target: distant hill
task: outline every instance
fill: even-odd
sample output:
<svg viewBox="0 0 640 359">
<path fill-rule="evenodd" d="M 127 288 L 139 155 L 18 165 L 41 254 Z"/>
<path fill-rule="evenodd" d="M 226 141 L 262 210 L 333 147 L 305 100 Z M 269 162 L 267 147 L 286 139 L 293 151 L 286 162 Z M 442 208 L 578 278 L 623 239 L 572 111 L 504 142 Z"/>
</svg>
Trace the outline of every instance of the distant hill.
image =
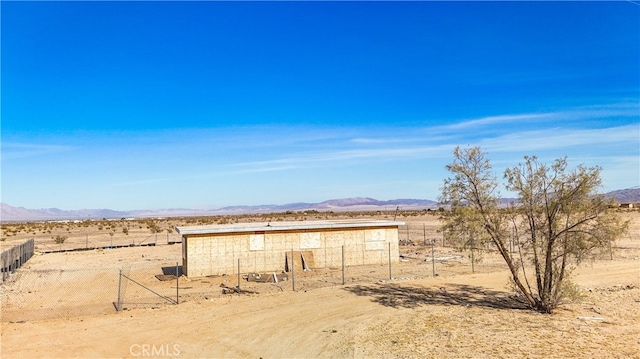
<svg viewBox="0 0 640 359">
<path fill-rule="evenodd" d="M 14 207 L 1 202 L 0 221 L 7 222 L 57 220 L 83 220 L 92 219 L 143 218 L 220 215 L 269 213 L 278 212 L 315 210 L 320 211 L 370 211 L 383 210 L 392 211 L 399 207 L 402 210 L 434 209 L 440 207 L 437 201 L 421 199 L 396 199 L 383 201 L 366 197 L 354 197 L 350 198 L 333 199 L 317 203 L 309 203 L 301 202 L 278 205 L 274 204 L 268 205 L 230 206 L 212 210 L 186 209 L 172 209 L 121 211 L 105 209 L 62 210 L 57 208 L 39 209 L 29 209 L 22 207 Z M 640 186 L 627 189 L 617 190 L 604 194 L 620 203 L 640 203 Z M 512 198 L 503 198 L 500 203 L 505 204 L 516 200 Z"/>
<path fill-rule="evenodd" d="M 356 197 L 330 200 L 318 203 L 307 203 L 301 202 L 279 205 L 273 204 L 267 205 L 231 206 L 210 210 L 186 209 L 139 210 L 127 211 L 117 211 L 105 209 L 62 210 L 57 208 L 39 209 L 29 209 L 22 207 L 14 207 L 4 203 L 1 204 L 0 221 L 6 222 L 29 221 L 62 220 L 82 220 L 93 219 L 144 218 L 220 215 L 270 213 L 277 212 L 315 210 L 324 211 L 393 210 L 397 207 L 404 209 L 423 209 L 437 207 L 437 201 L 414 199 L 400 199 L 381 201 L 371 198 Z"/>
<path fill-rule="evenodd" d="M 14 207 L 4 203 L 0 203 L 1 208 L 0 217 L 0 221 L 30 221 L 53 220 L 65 220 L 88 219 L 117 218 L 126 217 L 128 212 L 117 211 L 106 209 L 93 209 L 71 210 L 62 210 L 57 208 L 39 209 L 29 209 L 22 207 Z"/>
<path fill-rule="evenodd" d="M 612 191 L 607 193 L 606 196 L 615 199 L 619 203 L 640 203 L 640 186 L 630 188 Z"/>
</svg>

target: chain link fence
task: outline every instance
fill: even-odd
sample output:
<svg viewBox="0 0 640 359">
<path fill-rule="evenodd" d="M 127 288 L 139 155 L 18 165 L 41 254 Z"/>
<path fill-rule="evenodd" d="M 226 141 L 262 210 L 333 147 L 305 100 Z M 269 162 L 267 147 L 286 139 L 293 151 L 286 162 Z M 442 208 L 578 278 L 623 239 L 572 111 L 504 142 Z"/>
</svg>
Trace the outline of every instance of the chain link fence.
<svg viewBox="0 0 640 359">
<path fill-rule="evenodd" d="M 165 273 L 169 272 L 173 274 L 157 274 L 151 278 L 148 271 L 131 271 L 130 266 L 119 270 L 118 275 L 117 296 L 113 304 L 116 311 L 127 310 L 137 308 L 157 308 L 162 305 L 173 304 L 179 304 L 179 279 L 180 271 L 177 263 L 175 267 L 163 267 Z M 178 273 L 177 277 L 174 273 Z"/>
<path fill-rule="evenodd" d="M 117 276 L 111 274 L 104 270 L 94 268 L 90 269 L 73 268 L 57 269 L 34 269 L 26 270 L 24 268 L 19 270 L 5 283 L 1 294 L 2 302 L 1 318 L 3 322 L 16 322 L 56 318 L 66 318 L 111 313 L 114 309 L 111 303 L 116 285 Z"/>
<path fill-rule="evenodd" d="M 35 250 L 40 253 L 51 253 L 103 249 L 128 247 L 143 246 L 169 245 L 181 243 L 181 238 L 179 234 L 175 233 L 164 232 L 162 233 L 128 235 L 109 233 L 98 233 L 76 234 L 65 236 L 57 236 L 50 238 L 40 236 L 34 237 L 35 245 Z"/>
<path fill-rule="evenodd" d="M 364 248 L 330 247 L 317 254 L 327 258 L 318 258 L 315 265 L 310 257 L 303 258 L 300 251 L 283 250 L 280 254 L 282 266 L 278 270 L 267 273 L 256 271 L 256 258 L 232 258 L 234 264 L 227 274 L 196 278 L 183 277 L 181 263 L 175 263 L 181 252 L 180 246 L 166 246 L 173 238 L 166 236 L 161 243 L 154 235 L 139 239 L 135 244 L 156 243 L 166 245 L 157 247 L 118 247 L 114 238 L 113 250 L 75 251 L 61 252 L 57 251 L 36 253 L 41 259 L 36 266 L 27 265 L 19 269 L 3 285 L 1 295 L 2 302 L 1 321 L 13 322 L 110 314 L 130 310 L 149 310 L 187 302 L 218 301 L 233 295 L 252 295 L 312 290 L 317 288 L 369 283 L 409 280 L 476 272 L 494 271 L 502 268 L 500 263 L 476 263 L 473 268 L 467 254 L 461 253 L 443 243 L 442 236 L 435 228 L 419 225 L 407 225 L 400 229 L 399 258 L 393 258 L 388 241 L 375 251 L 376 262 L 363 265 L 345 265 L 344 257 L 362 255 Z M 174 261 L 167 261 L 165 257 L 152 254 L 164 250 Z M 273 280 L 257 281 L 259 277 L 272 276 Z M 99 256 L 112 256 L 106 261 Z M 319 263 L 332 263 L 329 265 L 316 265 Z"/>
<path fill-rule="evenodd" d="M 2 251 L 0 258 L 1 281 L 4 282 L 13 273 L 31 258 L 34 253 L 34 239 L 29 239 L 23 243 L 15 245 L 12 247 Z"/>
</svg>

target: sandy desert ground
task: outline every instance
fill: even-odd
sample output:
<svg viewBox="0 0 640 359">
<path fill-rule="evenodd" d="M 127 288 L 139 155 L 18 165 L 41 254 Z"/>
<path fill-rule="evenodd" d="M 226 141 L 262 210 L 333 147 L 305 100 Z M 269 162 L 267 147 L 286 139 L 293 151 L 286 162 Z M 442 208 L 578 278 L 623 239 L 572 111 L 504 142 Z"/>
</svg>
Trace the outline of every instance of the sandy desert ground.
<svg viewBox="0 0 640 359">
<path fill-rule="evenodd" d="M 616 243 L 614 252 L 577 268 L 574 278 L 583 295 L 582 300 L 564 305 L 554 315 L 543 315 L 524 308 L 513 300 L 507 286 L 508 274 L 495 254 L 487 254 L 472 268 L 468 256 L 435 241 L 435 277 L 430 246 L 424 246 L 422 238 L 437 238 L 438 216 L 419 214 L 397 218 L 408 223 L 410 233 L 400 232 L 401 240 L 408 234 L 415 244 L 401 246 L 402 261 L 391 266 L 391 280 L 388 265 L 346 267 L 344 286 L 340 267 L 296 273 L 294 292 L 292 280 L 276 283 L 240 282 L 245 294 L 223 294 L 219 285 L 237 285 L 237 275 L 189 279 L 185 277 L 176 280 L 160 281 L 155 275 L 170 273 L 180 259 L 180 245 L 163 245 L 42 254 L 35 256 L 2 286 L 1 356 L 8 358 L 137 358 L 141 357 L 232 358 L 536 358 L 640 358 L 640 212 L 621 213 L 632 221 L 629 234 Z M 121 272 L 165 298 L 158 296 L 126 279 L 120 288 L 124 311 L 117 312 L 114 307 Z M 77 244 L 84 241 L 99 242 L 98 236 L 82 235 L 82 229 L 76 229 Z M 141 230 L 139 239 L 149 236 Z M 177 296 L 181 304 L 171 304 Z"/>
</svg>

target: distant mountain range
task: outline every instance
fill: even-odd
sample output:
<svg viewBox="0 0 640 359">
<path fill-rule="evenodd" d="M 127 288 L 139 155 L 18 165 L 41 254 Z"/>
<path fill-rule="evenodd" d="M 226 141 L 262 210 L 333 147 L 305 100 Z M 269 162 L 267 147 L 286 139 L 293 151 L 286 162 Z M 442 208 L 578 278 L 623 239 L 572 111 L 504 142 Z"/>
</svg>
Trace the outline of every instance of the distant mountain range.
<svg viewBox="0 0 640 359">
<path fill-rule="evenodd" d="M 317 203 L 306 203 L 302 202 L 278 205 L 231 206 L 210 210 L 189 209 L 179 208 L 171 209 L 149 210 L 118 211 L 107 209 L 62 210 L 57 208 L 39 209 L 29 209 L 22 207 L 14 207 L 4 203 L 0 203 L 1 207 L 0 221 L 6 222 L 56 220 L 73 220 L 131 218 L 150 218 L 167 217 L 250 214 L 311 210 L 322 211 L 359 211 L 382 210 L 394 210 L 398 207 L 405 209 L 417 209 L 438 208 L 437 201 L 416 199 L 401 199 L 382 201 L 371 198 L 356 197 L 354 198 L 335 199 Z"/>
<path fill-rule="evenodd" d="M 640 203 L 640 186 L 630 188 L 612 191 L 607 193 L 606 196 L 615 199 L 619 203 Z"/>
<path fill-rule="evenodd" d="M 403 210 L 435 209 L 439 207 L 438 201 L 419 199 L 398 199 L 383 201 L 365 197 L 356 197 L 352 198 L 334 199 L 318 203 L 308 203 L 302 202 L 277 205 L 231 206 L 210 210 L 186 209 L 179 208 L 173 209 L 148 210 L 118 211 L 107 209 L 62 210 L 57 208 L 39 209 L 29 209 L 22 207 L 14 207 L 1 202 L 0 222 L 57 220 L 73 220 L 131 218 L 148 218 L 194 216 L 251 214 L 296 211 L 333 211 L 337 212 L 358 211 L 394 210 L 398 207 Z M 640 203 L 640 186 L 627 189 L 617 190 L 604 194 L 620 203 Z M 515 199 L 505 198 L 500 201 L 506 203 L 515 201 Z"/>
</svg>

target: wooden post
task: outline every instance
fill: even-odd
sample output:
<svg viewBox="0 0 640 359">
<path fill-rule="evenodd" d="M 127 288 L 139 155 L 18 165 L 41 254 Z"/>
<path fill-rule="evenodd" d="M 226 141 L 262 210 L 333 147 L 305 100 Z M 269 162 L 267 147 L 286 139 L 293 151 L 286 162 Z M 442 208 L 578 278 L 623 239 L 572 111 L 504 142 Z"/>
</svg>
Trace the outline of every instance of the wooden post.
<svg viewBox="0 0 640 359">
<path fill-rule="evenodd" d="M 240 294 L 240 258 L 238 258 L 238 268 L 237 279 L 238 277 L 237 292 L 239 296 Z"/>
</svg>

